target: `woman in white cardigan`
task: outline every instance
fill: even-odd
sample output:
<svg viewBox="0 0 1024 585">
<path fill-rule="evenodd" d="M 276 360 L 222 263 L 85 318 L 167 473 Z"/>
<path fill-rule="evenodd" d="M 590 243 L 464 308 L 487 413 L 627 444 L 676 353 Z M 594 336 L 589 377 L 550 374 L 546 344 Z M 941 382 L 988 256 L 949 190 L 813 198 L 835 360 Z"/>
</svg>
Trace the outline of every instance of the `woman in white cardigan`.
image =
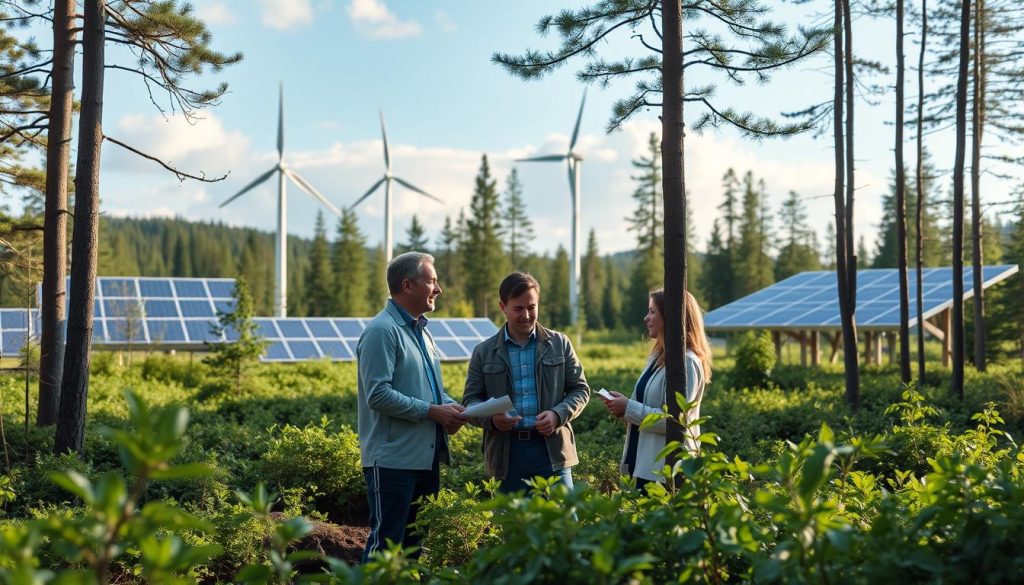
<svg viewBox="0 0 1024 585">
<path fill-rule="evenodd" d="M 612 398 L 603 401 L 610 414 L 625 421 L 627 425 L 626 439 L 620 464 L 620 472 L 636 479 L 637 487 L 642 491 L 649 481 L 663 482 L 664 458 L 657 458 L 666 445 L 666 420 L 662 419 L 649 428 L 639 429 L 648 414 L 665 412 L 666 398 L 664 324 L 663 320 L 665 299 L 663 289 L 656 289 L 650 293 L 648 311 L 644 320 L 652 345 L 645 369 L 629 398 L 617 392 L 610 392 Z M 699 425 L 692 424 L 700 415 L 700 405 L 706 385 L 711 377 L 711 348 L 704 330 L 702 313 L 694 297 L 687 291 L 685 297 L 686 325 L 686 401 L 694 404 L 684 415 L 689 428 L 684 430 L 686 448 L 692 455 L 698 451 Z"/>
</svg>

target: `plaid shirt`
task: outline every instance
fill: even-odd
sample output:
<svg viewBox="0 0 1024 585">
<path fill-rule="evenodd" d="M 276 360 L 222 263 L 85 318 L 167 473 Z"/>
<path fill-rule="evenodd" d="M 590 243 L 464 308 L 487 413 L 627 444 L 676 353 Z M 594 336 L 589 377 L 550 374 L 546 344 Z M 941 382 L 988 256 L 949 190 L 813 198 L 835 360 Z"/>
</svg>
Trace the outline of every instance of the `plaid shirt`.
<svg viewBox="0 0 1024 585">
<path fill-rule="evenodd" d="M 536 418 L 539 413 L 535 362 L 536 358 L 536 328 L 531 334 L 526 344 L 520 346 L 510 337 L 507 326 L 504 328 L 505 340 L 509 355 L 513 392 L 513 403 L 516 413 L 524 418 L 514 428 L 521 429 L 533 429 L 536 425 Z"/>
</svg>

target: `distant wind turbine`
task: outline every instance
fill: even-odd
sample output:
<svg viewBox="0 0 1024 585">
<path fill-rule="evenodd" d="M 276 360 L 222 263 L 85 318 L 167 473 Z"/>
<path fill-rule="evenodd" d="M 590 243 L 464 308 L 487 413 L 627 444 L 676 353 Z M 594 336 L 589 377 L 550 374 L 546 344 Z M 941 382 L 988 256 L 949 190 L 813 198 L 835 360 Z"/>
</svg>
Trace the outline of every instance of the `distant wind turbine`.
<svg viewBox="0 0 1024 585">
<path fill-rule="evenodd" d="M 567 161 L 572 211 L 571 258 L 569 292 L 569 299 L 571 311 L 571 323 L 578 324 L 579 314 L 580 254 L 581 220 L 581 204 L 580 169 L 584 157 L 574 150 L 578 138 L 581 120 L 586 98 L 586 91 L 584 91 L 568 150 L 565 154 L 540 156 L 520 159 L 516 162 L 556 162 Z"/>
<path fill-rule="evenodd" d="M 362 196 L 348 209 L 352 210 L 371 195 L 383 184 L 385 185 L 385 240 L 384 244 L 386 255 L 386 262 L 390 263 L 393 253 L 393 220 L 392 197 L 392 180 L 413 191 L 437 202 L 444 204 L 442 200 L 413 185 L 399 177 L 393 175 L 386 128 L 382 111 L 380 116 L 385 167 L 385 174 Z"/>
<path fill-rule="evenodd" d="M 296 186 L 319 201 L 336 215 L 340 215 L 339 209 L 331 203 L 305 179 L 284 163 L 283 86 L 283 82 L 280 87 L 279 115 L 277 139 L 278 160 L 274 167 L 264 173 L 219 206 L 222 208 L 278 173 L 277 240 L 275 255 L 275 276 L 274 311 L 276 316 L 283 317 L 287 316 L 287 210 L 286 201 L 287 197 L 286 178 L 290 179 Z"/>
</svg>

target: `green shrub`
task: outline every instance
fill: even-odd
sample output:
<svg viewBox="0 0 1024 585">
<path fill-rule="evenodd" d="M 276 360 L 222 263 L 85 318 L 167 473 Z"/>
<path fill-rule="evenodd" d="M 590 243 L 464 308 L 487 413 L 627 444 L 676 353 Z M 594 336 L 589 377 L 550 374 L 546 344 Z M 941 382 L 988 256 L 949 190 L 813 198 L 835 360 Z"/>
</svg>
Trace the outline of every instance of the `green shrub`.
<svg viewBox="0 0 1024 585">
<path fill-rule="evenodd" d="M 740 339 L 735 350 L 735 365 L 732 371 L 730 380 L 732 387 L 739 389 L 746 388 L 765 388 L 770 385 L 772 372 L 776 364 L 776 357 L 774 345 L 768 332 L 764 331 L 756 332 L 751 331 L 744 334 Z"/>
<path fill-rule="evenodd" d="M 337 432 L 331 429 L 326 416 L 318 424 L 299 427 L 288 425 L 278 428 L 272 428 L 272 437 L 260 467 L 263 477 L 280 492 L 301 489 L 306 497 L 313 497 L 325 507 L 320 509 L 336 517 L 348 517 L 363 506 L 366 494 L 360 459 L 358 437 L 348 426 L 342 426 Z"/>
<path fill-rule="evenodd" d="M 427 497 L 421 505 L 414 528 L 422 534 L 422 562 L 429 567 L 436 568 L 461 565 L 468 562 L 478 548 L 498 542 L 499 537 L 492 528 L 490 520 L 492 515 L 491 511 L 479 510 L 477 504 L 482 494 L 486 491 L 493 495 L 499 483 L 492 481 L 484 488 L 472 483 L 467 484 L 461 493 L 443 488 L 438 494 Z"/>
<path fill-rule="evenodd" d="M 13 513 L 23 515 L 31 508 L 44 507 L 48 504 L 53 505 L 74 502 L 74 497 L 53 481 L 52 476 L 57 472 L 74 471 L 86 477 L 95 476 L 90 462 L 81 461 L 77 455 L 68 453 L 60 455 L 46 454 L 37 454 L 34 464 L 21 469 L 18 485 L 13 489 L 17 493 Z"/>
</svg>

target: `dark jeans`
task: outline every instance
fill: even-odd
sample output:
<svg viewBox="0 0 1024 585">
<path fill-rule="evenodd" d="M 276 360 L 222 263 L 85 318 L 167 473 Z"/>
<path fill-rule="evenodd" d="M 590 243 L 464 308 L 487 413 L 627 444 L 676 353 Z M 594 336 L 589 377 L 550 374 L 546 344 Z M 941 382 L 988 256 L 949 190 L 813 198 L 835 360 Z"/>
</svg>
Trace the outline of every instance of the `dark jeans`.
<svg viewBox="0 0 1024 585">
<path fill-rule="evenodd" d="M 564 468 L 558 471 L 553 471 L 546 444 L 544 438 L 538 435 L 534 438 L 529 440 L 520 440 L 513 437 L 510 444 L 508 471 L 498 490 L 503 493 L 510 493 L 518 491 L 529 491 L 525 481 L 539 475 L 546 478 L 557 477 L 569 489 L 573 488 L 571 468 Z"/>
<path fill-rule="evenodd" d="M 418 546 L 421 537 L 408 527 L 416 520 L 419 506 L 415 503 L 417 499 L 423 496 L 436 494 L 440 488 L 438 459 L 436 456 L 431 470 L 411 470 L 376 467 L 363 467 L 367 484 L 369 505 L 370 533 L 361 559 L 364 564 L 373 552 L 387 547 L 387 541 L 401 543 L 403 547 Z"/>
</svg>

